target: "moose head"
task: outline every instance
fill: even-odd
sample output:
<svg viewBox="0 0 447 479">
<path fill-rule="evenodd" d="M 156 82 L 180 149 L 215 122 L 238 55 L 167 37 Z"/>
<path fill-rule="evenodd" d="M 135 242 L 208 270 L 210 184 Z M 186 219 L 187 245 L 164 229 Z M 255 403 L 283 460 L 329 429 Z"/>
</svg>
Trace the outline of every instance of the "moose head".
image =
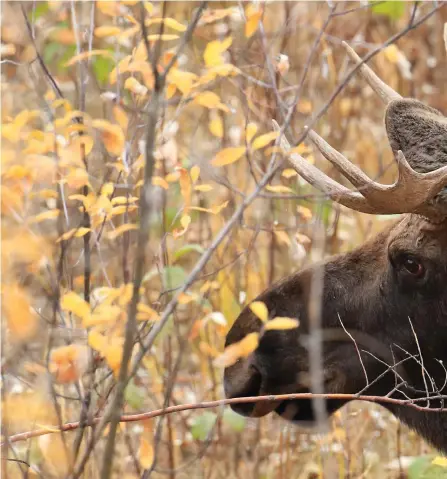
<svg viewBox="0 0 447 479">
<path fill-rule="evenodd" d="M 298 318 L 299 327 L 287 330 L 264 329 L 264 323 L 246 306 L 227 334 L 226 346 L 236 343 L 250 333 L 259 332 L 259 345 L 255 351 L 224 370 L 224 392 L 228 398 L 307 392 L 312 392 L 310 349 L 315 333 L 321 340 L 321 385 L 323 392 L 333 394 L 347 393 L 389 397 L 414 402 L 424 407 L 421 411 L 401 404 L 385 404 L 386 408 L 436 447 L 447 453 L 447 411 L 442 411 L 447 390 L 447 119 L 438 111 L 414 99 L 403 98 L 387 85 L 345 44 L 348 53 L 363 77 L 386 104 L 385 126 L 398 168 L 398 179 L 392 186 L 376 183 L 311 130 L 307 136 L 316 147 L 355 187 L 355 192 L 334 181 L 297 154 L 290 154 L 289 159 L 296 171 L 308 182 L 335 201 L 353 210 L 371 214 L 404 214 L 375 237 L 349 253 L 336 256 L 291 275 L 269 288 L 256 299 L 266 304 L 270 319 L 280 316 Z M 312 400 L 296 399 L 236 404 L 231 407 L 244 416 L 261 417 L 273 411 L 290 421 L 312 423 L 316 421 Z M 329 399 L 324 402 L 327 416 L 339 409 L 347 400 Z M 313 328 L 315 314 L 319 314 L 318 329 Z M 286 150 L 290 147 L 283 137 L 281 146 Z M 314 286 L 319 277 L 321 286 L 318 292 Z M 315 309 L 315 301 L 320 301 L 321 307 Z"/>
</svg>

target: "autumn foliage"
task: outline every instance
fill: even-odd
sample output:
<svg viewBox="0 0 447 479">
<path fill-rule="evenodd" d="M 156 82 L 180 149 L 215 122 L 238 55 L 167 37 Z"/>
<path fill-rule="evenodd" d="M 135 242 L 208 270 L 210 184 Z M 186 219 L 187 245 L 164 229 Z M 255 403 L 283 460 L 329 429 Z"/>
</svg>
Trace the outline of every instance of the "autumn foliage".
<svg viewBox="0 0 447 479">
<path fill-rule="evenodd" d="M 124 389 L 118 412 L 137 413 L 170 405 L 222 398 L 222 368 L 255 351 L 260 338 L 256 332 L 224 350 L 223 337 L 246 304 L 264 324 L 262 330 L 300 328 L 298 319 L 281 317 L 269 318 L 264 303 L 252 300 L 272 282 L 321 257 L 350 249 L 378 228 L 384 220 L 346 211 L 319 195 L 286 164 L 271 119 L 282 125 L 289 114 L 291 142 L 327 103 L 336 86 L 343 82 L 347 63 L 340 41 L 347 40 L 363 55 L 406 27 L 415 7 L 419 16 L 434 8 L 431 3 L 381 2 L 376 6 L 355 2 L 336 2 L 336 9 L 324 2 L 145 2 L 124 1 L 44 1 L 5 4 L 2 25 L 2 188 L 1 193 L 2 227 L 1 252 L 3 440 L 18 432 L 46 428 L 50 434 L 15 444 L 2 443 L 4 477 L 19 477 L 27 473 L 49 477 L 102 477 L 111 427 L 105 423 L 102 430 L 85 427 L 90 419 L 104 415 L 121 384 Z M 396 457 L 410 456 L 435 474 L 447 467 L 443 458 L 435 458 L 419 439 L 400 429 L 393 418 L 376 406 L 353 405 L 334 416 L 331 432 L 325 436 L 297 429 L 271 417 L 252 423 L 230 411 L 188 411 L 170 416 L 117 426 L 111 477 L 138 478 L 147 470 L 155 477 L 338 477 L 395 477 L 401 466 L 393 466 Z M 440 8 L 423 24 L 374 56 L 374 69 L 403 95 L 416 97 L 441 110 L 447 111 L 447 92 L 444 85 L 447 65 L 443 34 L 446 11 Z M 370 174 L 392 182 L 391 153 L 385 141 L 379 104 L 363 84 L 354 78 L 343 87 L 314 127 L 336 148 L 346 152 Z M 291 149 L 335 175 L 318 154 L 304 142 Z M 58 425 L 79 420 L 83 427 L 61 434 Z M 247 200 L 273 168 L 277 168 L 263 188 Z"/>
</svg>

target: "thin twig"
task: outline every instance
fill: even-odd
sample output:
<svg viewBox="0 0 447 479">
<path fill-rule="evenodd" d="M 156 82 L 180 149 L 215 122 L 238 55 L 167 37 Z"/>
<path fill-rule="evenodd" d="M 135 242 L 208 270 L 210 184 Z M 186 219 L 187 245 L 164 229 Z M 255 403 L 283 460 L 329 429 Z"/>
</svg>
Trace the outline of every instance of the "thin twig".
<svg viewBox="0 0 447 479">
<path fill-rule="evenodd" d="M 123 415 L 119 417 L 119 422 L 134 422 L 141 421 L 174 413 L 185 411 L 201 409 L 208 409 L 237 404 L 241 404 L 255 402 L 266 402 L 292 400 L 321 398 L 326 399 L 335 399 L 348 401 L 353 400 L 360 400 L 382 404 L 387 404 L 408 407 L 423 412 L 446 412 L 446 408 L 431 408 L 417 405 L 418 399 L 400 399 L 378 396 L 359 396 L 355 394 L 327 394 L 297 393 L 295 394 L 268 395 L 225 399 L 195 403 L 176 405 L 143 413 L 128 415 Z M 11 443 L 28 440 L 28 439 L 62 431 L 70 431 L 79 428 L 80 422 L 65 423 L 61 428 L 53 428 L 41 429 L 20 433 L 10 436 L 7 440 Z M 96 417 L 87 426 L 93 426 L 100 423 L 105 417 Z M 446 399 L 447 396 L 440 396 L 431 399 Z M 426 401 L 426 398 L 422 398 L 421 401 Z M 0 445 L 4 446 L 4 441 Z"/>
</svg>

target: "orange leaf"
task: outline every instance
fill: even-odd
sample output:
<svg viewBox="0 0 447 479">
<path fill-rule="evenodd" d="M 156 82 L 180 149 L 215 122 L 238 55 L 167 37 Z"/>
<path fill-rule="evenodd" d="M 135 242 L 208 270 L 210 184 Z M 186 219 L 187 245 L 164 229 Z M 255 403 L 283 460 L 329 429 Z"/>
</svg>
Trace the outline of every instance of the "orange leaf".
<svg viewBox="0 0 447 479">
<path fill-rule="evenodd" d="M 108 233 L 107 235 L 108 239 L 113 240 L 115 239 L 122 234 L 128 231 L 135 230 L 139 229 L 137 228 L 139 227 L 135 224 L 123 224 L 114 230 Z"/>
<path fill-rule="evenodd" d="M 246 7 L 245 14 L 247 19 L 245 27 L 245 34 L 246 38 L 250 38 L 254 34 L 258 28 L 259 22 L 262 16 L 262 11 L 256 9 L 256 7 L 250 4 Z"/>
<path fill-rule="evenodd" d="M 51 351 L 49 367 L 50 371 L 55 377 L 56 382 L 63 384 L 71 383 L 77 381 L 87 369 L 88 363 L 88 351 L 86 347 L 81 345 L 72 344 L 67 346 L 62 346 Z"/>
<path fill-rule="evenodd" d="M 29 296 L 25 291 L 17 285 L 2 285 L 2 306 L 3 314 L 6 319 L 7 324 L 13 340 L 16 341 L 23 341 L 28 339 L 33 336 L 36 331 L 38 324 L 37 317 L 31 308 Z"/>
<path fill-rule="evenodd" d="M 144 428 L 143 432 L 140 439 L 139 460 L 141 465 L 143 469 L 149 469 L 152 465 L 154 458 L 154 450 L 152 444 L 153 435 L 152 432 L 152 420 L 148 419 L 150 420 L 145 421 Z"/>
<path fill-rule="evenodd" d="M 30 224 L 39 223 L 43 221 L 48 220 L 56 219 L 60 213 L 59 209 L 54 209 L 39 214 L 34 217 L 30 218 L 28 222 Z"/>
<path fill-rule="evenodd" d="M 113 56 L 110 51 L 106 50 L 102 50 L 98 49 L 99 50 L 94 50 L 86 51 L 72 57 L 65 65 L 67 67 L 71 66 L 78 62 L 88 58 L 90 58 L 94 56 L 99 56 L 99 55 L 108 57 L 113 58 Z M 103 27 L 98 27 L 101 28 Z"/>
<path fill-rule="evenodd" d="M 94 35 L 99 38 L 103 38 L 117 35 L 121 32 L 120 28 L 116 26 L 104 25 L 105 26 L 96 27 L 94 31 Z"/>
<path fill-rule="evenodd" d="M 105 120 L 95 120 L 91 122 L 93 127 L 99 129 L 102 133 L 102 139 L 105 146 L 108 152 L 112 155 L 116 156 L 120 156 L 124 148 L 125 139 L 123 131 L 119 125 L 115 125 Z"/>
<path fill-rule="evenodd" d="M 237 362 L 237 360 L 243 357 L 247 357 L 249 355 L 258 347 L 259 341 L 259 333 L 253 332 L 244 337 L 242 340 L 227 347 L 221 355 L 216 358 L 215 363 L 218 366 L 223 367 L 227 367 L 232 365 Z"/>
<path fill-rule="evenodd" d="M 152 178 L 152 185 L 161 187 L 162 188 L 166 190 L 168 190 L 169 186 L 168 182 L 163 178 L 157 176 Z"/>
</svg>

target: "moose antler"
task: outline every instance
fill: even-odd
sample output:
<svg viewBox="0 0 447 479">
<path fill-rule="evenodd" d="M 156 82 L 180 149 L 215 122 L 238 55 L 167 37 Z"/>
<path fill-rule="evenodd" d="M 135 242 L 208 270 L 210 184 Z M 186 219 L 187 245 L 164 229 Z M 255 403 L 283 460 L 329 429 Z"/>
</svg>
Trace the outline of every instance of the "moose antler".
<svg viewBox="0 0 447 479">
<path fill-rule="evenodd" d="M 393 185 L 383 185 L 372 180 L 359 168 L 346 159 L 343 155 L 333 148 L 314 131 L 309 130 L 308 137 L 323 155 L 327 159 L 356 187 L 358 191 L 352 191 L 329 177 L 296 153 L 290 154 L 288 158 L 295 170 L 309 183 L 326 194 L 335 201 L 353 210 L 373 214 L 388 214 L 415 213 L 437 222 L 447 216 L 447 204 L 433 202 L 434 197 L 447 185 L 447 166 L 425 173 L 416 172 L 410 165 L 400 149 L 395 156 L 398 168 L 398 179 Z M 359 67 L 360 74 L 387 105 L 394 101 L 405 101 L 402 97 L 380 79 L 365 63 Z M 345 47 L 350 58 L 357 64 L 361 63 L 360 57 L 344 42 Z M 281 141 L 281 147 L 286 151 L 290 150 L 290 145 L 283 134 Z M 274 129 L 279 130 L 278 124 L 274 121 Z"/>
</svg>

